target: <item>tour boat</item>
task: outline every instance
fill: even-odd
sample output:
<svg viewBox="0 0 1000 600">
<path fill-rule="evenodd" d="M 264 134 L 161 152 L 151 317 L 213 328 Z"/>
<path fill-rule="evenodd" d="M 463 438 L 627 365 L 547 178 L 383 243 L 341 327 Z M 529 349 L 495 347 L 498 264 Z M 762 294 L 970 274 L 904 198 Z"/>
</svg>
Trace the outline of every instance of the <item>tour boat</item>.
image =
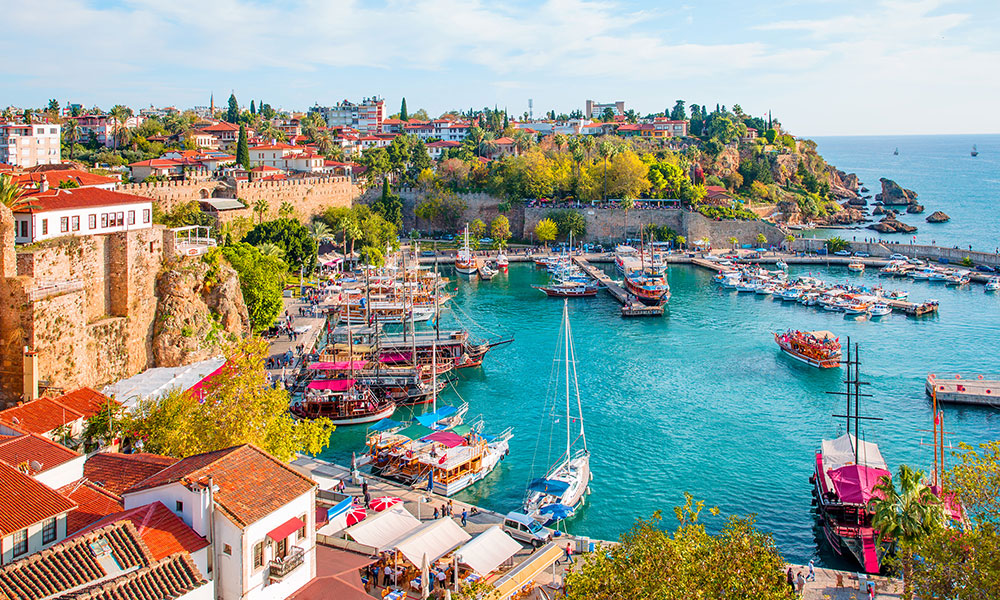
<svg viewBox="0 0 1000 600">
<path fill-rule="evenodd" d="M 938 269 L 935 269 L 929 276 L 929 281 L 934 282 L 943 283 L 947 281 L 950 275 L 950 273 L 946 271 Z"/>
<path fill-rule="evenodd" d="M 618 272 L 624 274 L 632 265 L 636 260 L 638 253 L 634 247 L 626 245 L 617 245 L 615 251 L 615 267 Z"/>
<path fill-rule="evenodd" d="M 634 271 L 626 274 L 625 281 L 627 292 L 635 296 L 641 303 L 651 306 L 659 305 L 669 299 L 669 286 L 664 275 L 656 275 L 647 270 L 645 271 Z"/>
<path fill-rule="evenodd" d="M 948 286 L 960 286 L 970 284 L 971 279 L 968 271 L 959 271 L 946 278 L 945 283 Z"/>
<path fill-rule="evenodd" d="M 783 301 L 797 301 L 801 297 L 803 293 L 801 289 L 796 287 L 788 287 L 781 291 L 777 296 Z"/>
<path fill-rule="evenodd" d="M 906 300 L 909 293 L 906 291 L 894 290 L 889 292 L 885 297 L 891 300 Z"/>
<path fill-rule="evenodd" d="M 936 272 L 936 269 L 930 268 L 926 268 L 919 270 L 914 270 L 909 273 L 912 278 L 916 280 L 929 280 L 932 274 Z"/>
<path fill-rule="evenodd" d="M 563 347 L 563 382 L 556 381 L 556 390 L 564 382 L 565 398 L 559 399 L 557 394 L 553 396 L 550 415 L 555 418 L 555 423 L 565 419 L 566 439 L 566 449 L 546 471 L 544 477 L 534 478 L 528 482 L 521 511 L 544 525 L 549 525 L 571 517 L 584 501 L 592 477 L 589 464 L 590 454 L 586 444 L 583 415 L 576 370 L 576 364 L 568 313 L 568 302 L 564 301 L 563 322 L 560 336 Z M 560 404 L 563 399 L 566 409 L 564 415 L 556 416 L 555 407 Z M 552 439 L 544 442 L 550 449 Z M 540 437 L 536 443 L 541 447 L 543 441 Z M 571 409 L 575 397 L 575 412 Z M 579 422 L 579 430 L 574 426 Z"/>
<path fill-rule="evenodd" d="M 338 379 L 334 380 L 313 380 L 308 384 L 302 397 L 295 400 L 290 407 L 290 412 L 300 418 L 328 418 L 336 425 L 349 425 L 375 422 L 388 417 L 396 410 L 396 402 L 385 398 L 380 399 L 368 388 L 358 384 L 357 379 Z"/>
<path fill-rule="evenodd" d="M 736 283 L 735 288 L 739 293 L 752 293 L 756 291 L 756 284 L 745 280 L 741 280 Z"/>
<path fill-rule="evenodd" d="M 787 271 L 788 267 L 788 265 L 785 261 L 781 260 L 780 260 L 776 262 L 776 267 L 784 271 Z"/>
<path fill-rule="evenodd" d="M 464 247 L 457 252 L 455 263 L 455 268 L 457 272 L 468 275 L 474 274 L 477 269 L 476 261 L 472 254 L 469 244 L 469 238 L 468 225 L 466 225 L 464 232 Z"/>
<path fill-rule="evenodd" d="M 892 310 L 890 306 L 882 302 L 878 302 L 871 306 L 869 310 L 870 316 L 875 317 L 879 317 L 884 316 L 890 314 Z"/>
<path fill-rule="evenodd" d="M 509 260 L 505 253 L 502 250 L 498 255 L 496 261 L 497 266 L 501 272 L 508 272 Z"/>
<path fill-rule="evenodd" d="M 974 157 L 978 156 L 978 150 L 975 144 L 974 144 L 970 153 L 972 157 Z"/>
<path fill-rule="evenodd" d="M 795 359 L 818 368 L 834 368 L 839 366 L 841 355 L 841 346 L 838 339 L 830 331 L 805 331 L 789 330 L 781 334 L 774 333 L 775 341 L 783 352 Z"/>
<path fill-rule="evenodd" d="M 861 262 L 853 262 L 848 265 L 848 270 L 854 272 L 863 272 L 865 269 L 865 264 Z"/>
<path fill-rule="evenodd" d="M 539 285 L 531 286 L 542 291 L 549 297 L 561 297 L 565 298 L 574 297 L 591 297 L 596 295 L 598 291 L 598 287 L 596 284 L 575 282 L 564 282 L 546 285 Z"/>
<path fill-rule="evenodd" d="M 496 275 L 498 271 L 494 269 L 488 264 L 484 264 L 478 268 L 478 273 L 480 278 L 487 281 L 492 279 Z"/>
<path fill-rule="evenodd" d="M 775 288 L 772 284 L 766 283 L 761 283 L 756 286 L 755 293 L 759 295 L 771 295 L 775 292 Z"/>
<path fill-rule="evenodd" d="M 991 277 L 987 282 L 985 286 L 985 291 L 989 292 L 996 291 L 1000 290 L 1000 275 L 995 277 Z"/>
</svg>

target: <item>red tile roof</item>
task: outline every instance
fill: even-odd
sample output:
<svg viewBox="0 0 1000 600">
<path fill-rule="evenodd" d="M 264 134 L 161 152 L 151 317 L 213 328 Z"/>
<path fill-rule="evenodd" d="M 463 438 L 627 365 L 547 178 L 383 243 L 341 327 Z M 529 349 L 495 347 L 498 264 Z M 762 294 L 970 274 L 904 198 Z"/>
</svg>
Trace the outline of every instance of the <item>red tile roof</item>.
<svg viewBox="0 0 1000 600">
<path fill-rule="evenodd" d="M 91 187 L 70 189 L 50 189 L 45 192 L 36 192 L 25 196 L 30 202 L 30 208 L 19 210 L 15 212 L 37 213 L 64 209 L 110 206 L 117 206 L 126 204 L 151 203 L 151 198 Z"/>
<path fill-rule="evenodd" d="M 124 511 L 124 505 L 121 497 L 107 491 L 84 478 L 58 489 L 59 493 L 65 496 L 78 505 L 76 509 L 72 510 L 67 517 L 67 534 L 70 535 L 87 528 L 97 521 L 108 515 Z"/>
<path fill-rule="evenodd" d="M 0 423 L 9 424 L 15 428 L 26 433 L 35 433 L 44 434 L 73 421 L 83 418 L 83 414 L 48 398 L 40 398 L 0 412 Z"/>
<path fill-rule="evenodd" d="M 68 407 L 84 415 L 86 419 L 100 412 L 109 402 L 121 407 L 121 403 L 89 387 L 83 387 L 52 399 L 60 404 Z"/>
<path fill-rule="evenodd" d="M 508 137 L 499 137 L 494 140 L 497 145 L 511 145 L 515 143 L 513 139 Z"/>
<path fill-rule="evenodd" d="M 84 465 L 84 475 L 87 479 L 114 494 L 120 495 L 126 490 L 162 471 L 168 467 L 178 462 L 177 458 L 152 454 L 126 454 L 107 452 L 90 455 Z"/>
<path fill-rule="evenodd" d="M 208 583 L 200 573 L 190 557 L 185 554 L 178 554 L 158 561 L 136 571 L 73 593 L 72 600 L 170 600 L 182 597 Z M 205 596 L 211 597 L 210 587 Z"/>
<path fill-rule="evenodd" d="M 150 159 L 148 160 L 140 161 L 127 165 L 130 167 L 138 167 L 142 166 L 156 168 L 164 168 L 181 166 L 185 164 L 184 162 L 174 159 Z"/>
<path fill-rule="evenodd" d="M 199 535 L 163 504 L 158 501 L 145 505 L 108 515 L 87 528 L 88 530 L 125 520 L 131 521 L 136 528 L 140 537 L 149 549 L 155 561 L 179 552 L 193 553 L 208 546 L 209 542 Z"/>
<path fill-rule="evenodd" d="M 40 435 L 32 433 L 27 435 L 19 436 L 0 442 L 0 461 L 12 467 L 21 469 L 31 475 L 43 472 L 80 457 L 78 453 Z M 36 469 L 30 465 L 36 461 L 41 467 Z"/>
<path fill-rule="evenodd" d="M 43 179 L 47 181 L 50 187 L 58 187 L 63 181 L 72 181 L 81 187 L 114 184 L 120 183 L 120 178 L 102 176 L 75 169 L 65 169 L 63 170 L 53 170 L 19 174 L 14 176 L 14 181 L 24 187 L 38 188 Z"/>
<path fill-rule="evenodd" d="M 31 477 L 6 464 L 0 463 L 0 538 L 39 522 L 70 511 L 77 506 L 72 501 Z"/>
<path fill-rule="evenodd" d="M 460 147 L 461 143 L 454 141 L 436 141 L 425 144 L 427 148 L 447 148 Z"/>
<path fill-rule="evenodd" d="M 315 484 L 292 468 L 252 445 L 245 444 L 229 448 L 188 457 L 126 491 L 126 494 L 137 491 L 180 482 L 189 485 L 206 482 L 209 475 L 213 476 L 213 481 L 219 488 L 214 497 L 218 506 L 236 524 L 242 527 L 254 523 L 311 490 Z"/>
<path fill-rule="evenodd" d="M 267 151 L 268 150 L 282 150 L 295 149 L 295 146 L 290 145 L 283 143 L 275 143 L 277 144 L 272 144 L 256 146 L 249 148 L 249 150 Z"/>
<path fill-rule="evenodd" d="M 201 130 L 205 132 L 219 132 L 238 131 L 240 126 L 223 121 L 210 126 L 204 127 Z"/>
<path fill-rule="evenodd" d="M 279 171 L 282 170 L 275 167 L 264 165 L 259 165 L 249 170 L 252 172 Z"/>
</svg>

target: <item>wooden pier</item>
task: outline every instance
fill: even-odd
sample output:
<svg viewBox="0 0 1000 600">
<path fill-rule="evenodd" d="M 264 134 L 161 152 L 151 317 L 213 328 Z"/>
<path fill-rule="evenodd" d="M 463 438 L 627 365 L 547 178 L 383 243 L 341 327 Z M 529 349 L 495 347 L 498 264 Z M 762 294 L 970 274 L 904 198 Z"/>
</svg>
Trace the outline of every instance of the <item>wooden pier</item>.
<svg viewBox="0 0 1000 600">
<path fill-rule="evenodd" d="M 600 284 L 617 300 L 622 304 L 621 313 L 623 317 L 652 316 L 662 316 L 665 311 L 665 305 L 653 306 L 648 306 L 630 299 L 630 294 L 620 285 L 616 283 L 603 271 L 589 264 L 588 260 L 577 255 L 572 260 L 590 276 Z"/>
<path fill-rule="evenodd" d="M 938 402 L 990 406 L 1000 406 L 1000 380 L 994 379 L 985 379 L 983 375 L 973 376 L 967 378 L 960 375 L 941 375 L 929 374 L 926 379 L 925 390 L 928 396 L 936 396 Z"/>
</svg>

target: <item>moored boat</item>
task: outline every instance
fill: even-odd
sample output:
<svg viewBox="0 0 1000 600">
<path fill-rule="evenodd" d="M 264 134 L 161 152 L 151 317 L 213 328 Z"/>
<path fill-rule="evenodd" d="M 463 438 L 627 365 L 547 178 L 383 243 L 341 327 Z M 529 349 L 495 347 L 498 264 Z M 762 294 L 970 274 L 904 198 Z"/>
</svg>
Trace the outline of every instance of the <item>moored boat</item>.
<svg viewBox="0 0 1000 600">
<path fill-rule="evenodd" d="M 869 311 L 870 316 L 874 317 L 878 317 L 885 316 L 890 314 L 892 310 L 890 306 L 881 302 L 879 302 L 872 305 Z"/>
<path fill-rule="evenodd" d="M 865 269 L 865 264 L 861 262 L 853 262 L 848 265 L 848 270 L 854 272 L 863 272 Z"/>
<path fill-rule="evenodd" d="M 509 260 L 505 253 L 502 250 L 498 255 L 496 261 L 497 266 L 499 270 L 503 272 L 508 272 Z"/>
<path fill-rule="evenodd" d="M 807 331 L 789 330 L 783 333 L 774 333 L 775 340 L 782 352 L 802 362 L 818 368 L 834 368 L 839 366 L 841 355 L 841 346 L 834 334 L 828 331 Z"/>
<path fill-rule="evenodd" d="M 996 291 L 1000 290 L 1000 276 L 990 277 L 985 286 L 985 291 L 990 292 Z"/>
<path fill-rule="evenodd" d="M 490 266 L 489 264 L 482 264 L 478 269 L 478 273 L 480 278 L 487 281 L 492 279 L 496 275 L 498 271 Z"/>
<path fill-rule="evenodd" d="M 328 418 L 336 425 L 349 425 L 375 422 L 391 416 L 397 407 L 395 402 L 385 398 L 379 398 L 368 388 L 359 384 L 356 379 L 339 379 L 335 380 L 313 380 L 308 384 L 302 397 L 294 400 L 289 410 L 294 415 L 301 418 Z"/>
<path fill-rule="evenodd" d="M 464 233 L 464 247 L 457 252 L 455 263 L 455 269 L 460 273 L 470 275 L 475 273 L 477 269 L 476 261 L 472 254 L 469 244 L 469 238 L 468 225 L 466 225 Z"/>
<path fill-rule="evenodd" d="M 550 297 L 561 297 L 565 298 L 574 297 L 585 297 L 596 296 L 599 287 L 595 284 L 578 282 L 563 282 L 546 285 L 536 285 L 531 287 L 541 290 Z"/>
</svg>

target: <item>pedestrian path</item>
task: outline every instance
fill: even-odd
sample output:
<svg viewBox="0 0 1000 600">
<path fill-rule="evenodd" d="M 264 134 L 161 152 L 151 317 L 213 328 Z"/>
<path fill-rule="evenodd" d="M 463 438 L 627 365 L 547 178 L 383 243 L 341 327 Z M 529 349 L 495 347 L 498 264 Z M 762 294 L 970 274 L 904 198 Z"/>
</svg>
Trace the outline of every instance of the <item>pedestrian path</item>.
<svg viewBox="0 0 1000 600">
<path fill-rule="evenodd" d="M 803 600 L 865 600 L 869 598 L 867 591 L 862 591 L 863 584 L 859 579 L 858 574 L 844 571 L 820 568 L 815 568 L 815 581 L 806 581 L 802 596 Z M 901 585 L 899 581 L 879 576 L 869 578 L 863 575 L 866 583 L 870 581 L 874 584 L 876 600 L 893 600 L 901 598 Z M 789 564 L 786 568 L 791 567 L 794 576 L 801 572 L 804 577 L 808 575 L 808 566 Z"/>
<path fill-rule="evenodd" d="M 299 316 L 299 309 L 310 307 L 309 302 L 296 298 L 285 297 L 283 301 L 283 310 L 280 319 L 284 319 L 286 314 L 292 317 L 292 327 L 294 331 L 298 332 L 294 339 L 289 339 L 288 335 L 282 333 L 270 341 L 268 357 L 273 360 L 271 366 L 267 369 L 273 381 L 284 378 L 285 382 L 289 382 L 294 378 L 294 374 L 303 367 L 303 356 L 313 350 L 317 340 L 325 324 L 325 316 L 318 312 L 315 316 Z M 299 352 L 300 345 L 305 352 Z"/>
</svg>

